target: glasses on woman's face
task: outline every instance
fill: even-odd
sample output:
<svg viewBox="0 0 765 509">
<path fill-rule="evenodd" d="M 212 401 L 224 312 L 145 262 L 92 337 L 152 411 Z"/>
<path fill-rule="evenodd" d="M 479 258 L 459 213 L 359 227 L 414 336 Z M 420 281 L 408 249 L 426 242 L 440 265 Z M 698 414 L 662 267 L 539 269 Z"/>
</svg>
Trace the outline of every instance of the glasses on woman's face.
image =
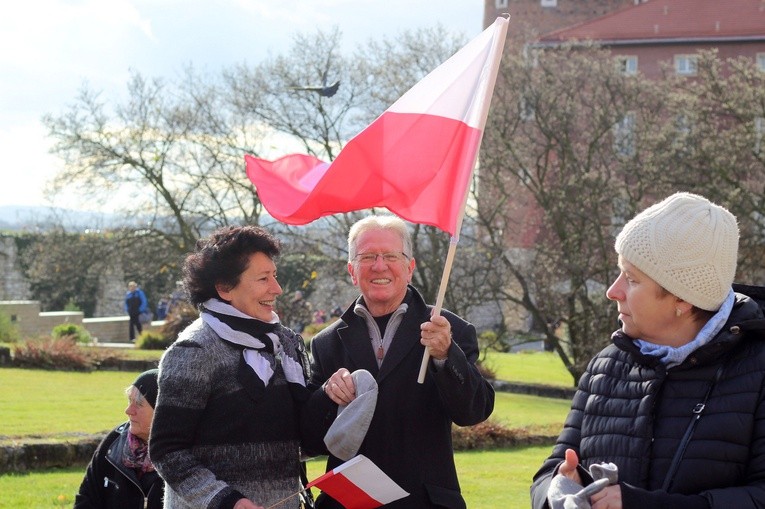
<svg viewBox="0 0 765 509">
<path fill-rule="evenodd" d="M 387 253 L 364 253 L 356 255 L 355 258 L 356 262 L 363 266 L 370 266 L 376 263 L 378 257 L 381 257 L 386 264 L 390 264 L 409 259 L 407 255 L 401 252 L 389 252 Z"/>
</svg>

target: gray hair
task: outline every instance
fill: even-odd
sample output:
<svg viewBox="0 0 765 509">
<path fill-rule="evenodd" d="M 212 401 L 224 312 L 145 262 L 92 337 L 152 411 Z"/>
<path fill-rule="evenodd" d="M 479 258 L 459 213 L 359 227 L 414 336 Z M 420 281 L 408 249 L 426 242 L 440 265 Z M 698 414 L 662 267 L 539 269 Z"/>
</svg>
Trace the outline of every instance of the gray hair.
<svg viewBox="0 0 765 509">
<path fill-rule="evenodd" d="M 411 259 L 412 255 L 412 238 L 406 223 L 398 217 L 393 215 L 371 215 L 358 221 L 351 226 L 348 236 L 348 261 L 352 262 L 357 253 L 357 248 L 356 244 L 360 235 L 366 231 L 375 230 L 391 230 L 398 234 L 402 241 L 404 254 Z"/>
<path fill-rule="evenodd" d="M 139 389 L 134 385 L 129 385 L 131 386 L 126 387 L 124 391 L 129 400 L 134 401 L 137 405 L 141 405 L 146 399 Z"/>
</svg>

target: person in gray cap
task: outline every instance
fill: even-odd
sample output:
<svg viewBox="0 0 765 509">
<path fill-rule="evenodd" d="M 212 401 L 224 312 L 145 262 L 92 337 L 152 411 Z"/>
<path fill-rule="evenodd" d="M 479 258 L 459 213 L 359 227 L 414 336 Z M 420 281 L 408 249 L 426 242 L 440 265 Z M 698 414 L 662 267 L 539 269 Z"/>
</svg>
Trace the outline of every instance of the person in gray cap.
<svg viewBox="0 0 765 509">
<path fill-rule="evenodd" d="M 412 240 L 405 221 L 391 215 L 373 215 L 358 221 L 351 227 L 348 237 L 348 272 L 361 294 L 336 321 L 313 338 L 310 349 L 313 357 L 311 382 L 323 389 L 313 393 L 304 413 L 303 439 L 309 452 L 328 453 L 327 469 L 333 469 L 353 454 L 364 454 L 410 495 L 385 506 L 395 508 L 465 507 L 455 468 L 451 438 L 452 423 L 462 426 L 477 424 L 488 418 L 494 407 L 494 391 L 475 366 L 479 354 L 475 326 L 446 310 L 439 316 L 431 316 L 432 308 L 410 283 L 416 265 L 412 253 Z M 323 492 L 315 501 L 318 509 L 342 508 L 337 501 Z M 431 354 L 424 383 L 417 381 L 425 349 Z"/>
<path fill-rule="evenodd" d="M 765 327 L 762 288 L 735 285 L 739 233 L 736 219 L 729 211 L 699 195 L 679 192 L 644 210 L 626 224 L 615 240 L 619 274 L 605 295 L 617 305 L 621 327 L 611 336 L 612 342 L 591 360 L 579 382 L 569 415 L 550 456 L 536 474 L 531 488 L 532 508 L 646 509 L 651 508 L 716 509 L 765 508 Z M 609 476 L 600 475 L 605 467 Z"/>
<path fill-rule="evenodd" d="M 152 369 L 140 374 L 136 379 L 125 391 L 128 398 L 128 405 L 124 412 L 130 420 L 118 426 L 105 437 L 95 451 L 75 499 L 74 509 L 109 509 L 134 508 L 159 509 L 163 507 L 164 482 L 155 470 L 148 454 L 148 444 L 158 390 L 157 380 L 158 370 Z"/>
</svg>

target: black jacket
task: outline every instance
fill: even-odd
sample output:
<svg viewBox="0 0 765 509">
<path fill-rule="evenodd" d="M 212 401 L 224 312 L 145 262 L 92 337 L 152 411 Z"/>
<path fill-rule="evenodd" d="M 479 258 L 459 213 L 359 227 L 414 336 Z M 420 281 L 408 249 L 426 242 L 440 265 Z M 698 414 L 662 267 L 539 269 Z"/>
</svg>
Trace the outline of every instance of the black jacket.
<svg viewBox="0 0 765 509">
<path fill-rule="evenodd" d="M 618 467 L 624 509 L 669 508 L 687 509 L 704 508 L 765 508 L 765 331 L 751 326 L 754 322 L 762 326 L 763 313 L 757 303 L 745 295 L 737 294 L 734 307 L 724 327 L 712 341 L 696 350 L 680 365 L 667 370 L 655 357 L 642 355 L 631 339 L 618 330 L 612 337 L 613 342 L 593 359 L 579 382 L 569 415 L 552 453 L 535 476 L 531 491 L 533 509 L 546 508 L 547 489 L 568 447 L 576 451 L 583 467 L 602 462 L 614 462 Z M 693 416 L 693 407 L 702 402 L 720 364 L 725 368 L 714 387 L 667 493 L 661 490 L 674 455 Z"/>
<path fill-rule="evenodd" d="M 163 505 L 164 482 L 156 472 L 147 472 L 140 481 L 134 470 L 123 465 L 121 455 L 128 433 L 129 423 L 124 423 L 113 430 L 103 439 L 94 453 L 74 502 L 74 509 L 161 509 Z"/>
<path fill-rule="evenodd" d="M 395 334 L 382 366 L 378 368 L 365 320 L 353 313 L 353 304 L 336 322 L 312 339 L 312 382 L 319 386 L 339 368 L 344 367 L 352 372 L 362 368 L 369 371 L 378 382 L 378 398 L 373 418 L 359 453 L 369 458 L 411 495 L 386 506 L 392 508 L 421 508 L 432 507 L 465 508 L 465 503 L 461 495 L 453 458 L 451 435 L 452 422 L 462 426 L 476 424 L 488 418 L 494 407 L 494 393 L 490 384 L 481 376 L 475 365 L 478 354 L 476 332 L 473 325 L 446 311 L 442 313 L 451 323 L 453 341 L 445 365 L 439 370 L 434 369 L 433 361 L 423 384 L 418 384 L 417 380 L 424 349 L 420 342 L 420 324 L 430 319 L 430 309 L 416 290 L 410 286 L 406 301 L 409 306 Z M 316 453 L 326 453 L 323 442 L 324 434 L 336 415 L 337 407 L 322 390 L 314 393 L 304 413 L 304 441 L 308 449 Z M 336 501 L 322 494 L 317 500 L 317 508 L 341 508 Z M 328 470 L 339 465 L 342 461 L 330 454 L 327 466 Z"/>
</svg>

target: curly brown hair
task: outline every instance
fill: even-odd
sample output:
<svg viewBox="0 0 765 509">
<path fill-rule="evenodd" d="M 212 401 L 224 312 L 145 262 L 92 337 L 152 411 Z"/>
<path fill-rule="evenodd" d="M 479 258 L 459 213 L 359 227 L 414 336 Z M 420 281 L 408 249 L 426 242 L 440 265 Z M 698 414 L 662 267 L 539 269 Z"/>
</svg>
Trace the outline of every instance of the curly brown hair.
<svg viewBox="0 0 765 509">
<path fill-rule="evenodd" d="M 212 298 L 220 298 L 215 285 L 222 285 L 228 288 L 234 288 L 239 282 L 242 273 L 246 270 L 251 256 L 259 251 L 273 260 L 280 254 L 281 242 L 264 228 L 257 226 L 230 226 L 218 229 L 208 237 L 197 241 L 195 251 L 186 257 L 183 267 L 183 282 L 189 300 L 195 307 Z"/>
</svg>

